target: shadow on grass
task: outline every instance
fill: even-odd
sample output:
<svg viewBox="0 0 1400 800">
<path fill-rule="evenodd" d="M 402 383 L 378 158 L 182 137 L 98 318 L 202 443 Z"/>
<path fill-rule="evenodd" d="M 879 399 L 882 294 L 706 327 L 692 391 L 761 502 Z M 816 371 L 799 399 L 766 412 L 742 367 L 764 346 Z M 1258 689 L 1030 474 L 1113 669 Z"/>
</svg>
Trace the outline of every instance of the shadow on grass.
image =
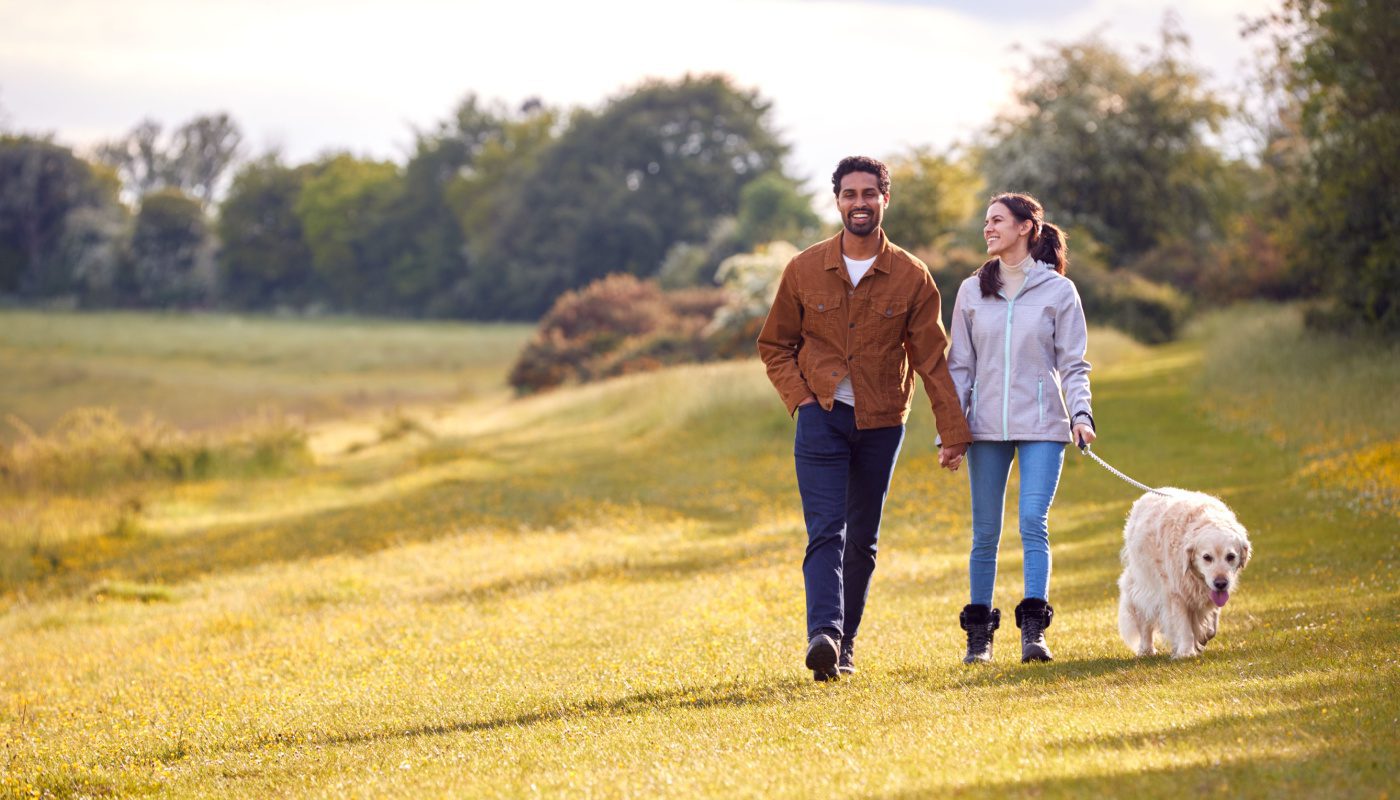
<svg viewBox="0 0 1400 800">
<path fill-rule="evenodd" d="M 895 670 L 894 674 L 903 681 L 933 690 L 943 691 L 952 688 L 1016 685 L 1020 684 L 1039 685 L 1062 684 L 1066 681 L 1089 681 L 1141 669 L 1144 662 L 1129 656 L 1078 660 L 1063 660 L 1031 665 L 1020 665 L 1014 651 L 1002 654 L 1002 661 L 984 665 L 950 665 L 943 664 L 921 667 L 903 667 Z M 1018 645 L 1019 639 L 1008 642 L 1008 649 Z"/>
<path fill-rule="evenodd" d="M 653 516 L 658 524 L 694 524 L 704 531 L 735 532 L 746 529 L 739 521 L 756 515 L 746 509 L 691 503 L 683 517 L 669 506 L 649 506 L 630 498 L 610 498 L 599 486 L 588 492 L 575 486 L 534 476 L 527 481 L 502 488 L 500 481 L 448 479 L 412 492 L 359 505 L 284 518 L 275 522 L 215 527 L 175 537 L 126 532 L 59 545 L 50 553 L 53 567 L 48 575 L 26 587 L 40 594 L 74 595 L 86 593 L 95 581 L 126 580 L 168 585 L 215 574 L 336 554 L 367 554 L 407 544 L 435 540 L 475 529 L 528 531 L 575 525 L 574 511 L 582 508 L 583 524 L 607 524 L 607 519 L 590 520 L 589 513 L 616 513 L 620 506 L 631 524 L 639 515 L 644 523 Z M 716 562 L 707 565 L 699 558 L 672 559 L 651 570 L 643 563 L 640 574 L 716 571 L 752 555 L 743 548 L 726 548 L 715 552 Z"/>
<path fill-rule="evenodd" d="M 507 578 L 475 586 L 445 591 L 429 595 L 424 599 L 430 603 L 474 603 L 522 596 L 574 584 L 600 579 L 629 580 L 639 582 L 673 580 L 699 575 L 739 569 L 750 563 L 761 562 L 779 553 L 795 550 L 789 541 L 772 540 L 743 546 L 696 546 L 698 552 L 682 557 L 664 557 L 656 560 L 628 559 L 580 564 L 562 569 Z"/>
<path fill-rule="evenodd" d="M 1263 798 L 1384 798 L 1393 784 L 1393 761 L 1382 752 L 1367 748 L 1352 748 L 1290 757 L 1265 753 L 1254 757 L 1221 763 L 1189 764 L 1174 767 L 1137 770 L 1129 772 L 1058 778 L 1037 778 L 1032 771 L 1019 779 L 988 780 L 969 787 L 934 785 L 891 794 L 865 795 L 871 800 L 910 800 L 935 797 L 952 798 L 1172 798 L 1194 797 Z"/>
<path fill-rule="evenodd" d="M 1058 737 L 1052 729 L 1026 747 L 1052 763 L 1058 758 L 1098 765 L 1130 764 L 1143 757 L 1159 761 L 1165 757 L 1181 763 L 1177 766 L 1068 777 L 1039 777 L 1033 769 L 1014 775 L 979 775 L 974 764 L 968 775 L 976 786 L 931 785 L 893 794 L 869 795 L 873 798 L 956 797 L 1175 797 L 1190 796 L 1261 797 L 1378 797 L 1393 785 L 1396 748 L 1388 733 L 1395 711 L 1395 701 L 1374 702 L 1389 695 L 1389 680 L 1380 674 L 1361 677 L 1334 674 L 1320 684 L 1281 685 L 1270 691 L 1269 698 L 1289 707 L 1261 711 L 1223 691 L 1219 701 L 1202 705 L 1199 720 L 1155 729 Z M 1356 703 L 1351 714 L 1334 712 Z"/>
<path fill-rule="evenodd" d="M 395 729 L 317 736 L 300 733 L 281 734 L 260 738 L 245 749 L 281 745 L 305 746 L 350 745 L 462 733 L 475 733 L 583 720 L 730 707 L 735 708 L 769 706 L 800 698 L 802 690 L 811 686 L 811 680 L 788 678 L 760 684 L 744 684 L 728 683 L 635 693 L 618 698 L 589 700 L 519 713 Z"/>
</svg>

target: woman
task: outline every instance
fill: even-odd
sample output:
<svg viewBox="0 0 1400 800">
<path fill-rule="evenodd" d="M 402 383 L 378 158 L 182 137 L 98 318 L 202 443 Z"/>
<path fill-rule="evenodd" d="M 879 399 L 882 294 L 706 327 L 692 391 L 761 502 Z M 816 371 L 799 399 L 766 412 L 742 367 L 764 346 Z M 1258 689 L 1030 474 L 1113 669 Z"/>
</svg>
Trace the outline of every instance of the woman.
<svg viewBox="0 0 1400 800">
<path fill-rule="evenodd" d="M 1014 611 L 1022 636 L 1022 662 L 1052 660 L 1044 635 L 1054 613 L 1047 600 L 1050 565 L 1047 519 L 1063 463 L 1066 442 L 1091 443 L 1095 438 L 1088 373 L 1086 325 L 1078 294 L 1065 272 L 1068 261 L 1065 234 L 1044 220 L 1042 204 L 1027 194 L 1002 194 L 991 199 L 983 231 L 990 259 L 959 287 L 953 315 L 949 367 L 974 439 L 967 453 L 971 488 L 973 537 L 969 566 L 971 600 L 960 614 L 960 625 L 967 633 L 966 663 L 991 661 L 993 635 L 1001 619 L 992 602 L 1007 482 L 1013 457 L 1020 465 L 1019 517 L 1024 556 L 1025 596 Z"/>
</svg>

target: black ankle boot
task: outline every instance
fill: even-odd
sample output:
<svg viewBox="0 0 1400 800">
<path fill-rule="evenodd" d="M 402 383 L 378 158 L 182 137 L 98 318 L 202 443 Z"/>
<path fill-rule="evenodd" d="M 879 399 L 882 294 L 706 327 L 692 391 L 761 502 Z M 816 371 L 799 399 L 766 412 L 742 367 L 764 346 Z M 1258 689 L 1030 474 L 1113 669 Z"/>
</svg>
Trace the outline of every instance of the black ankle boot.
<svg viewBox="0 0 1400 800">
<path fill-rule="evenodd" d="M 987 605 L 969 604 L 960 612 L 960 627 L 967 632 L 967 652 L 962 663 L 969 664 L 992 661 L 993 633 L 999 628 L 1000 618 L 1000 609 L 989 608 Z"/>
<path fill-rule="evenodd" d="M 853 645 L 853 640 L 849 639 L 843 639 L 841 643 L 837 668 L 838 672 L 841 676 L 850 676 L 856 674 L 856 668 L 854 664 Z"/>
<path fill-rule="evenodd" d="M 1050 626 L 1053 616 L 1053 608 L 1044 600 L 1033 598 L 1025 598 L 1015 609 L 1016 623 L 1022 634 L 1022 662 L 1043 661 L 1053 660 L 1044 637 L 1044 631 Z"/>
</svg>

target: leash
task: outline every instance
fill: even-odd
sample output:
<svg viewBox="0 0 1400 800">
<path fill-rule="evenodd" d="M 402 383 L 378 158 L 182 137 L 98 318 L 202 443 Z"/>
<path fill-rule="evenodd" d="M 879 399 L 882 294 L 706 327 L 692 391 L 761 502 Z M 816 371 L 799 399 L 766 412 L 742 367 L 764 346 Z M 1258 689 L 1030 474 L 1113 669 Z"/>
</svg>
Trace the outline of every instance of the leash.
<svg viewBox="0 0 1400 800">
<path fill-rule="evenodd" d="M 1079 446 L 1082 454 L 1087 455 L 1111 473 L 1130 484 L 1142 490 L 1164 496 L 1170 496 L 1165 492 L 1145 485 L 1129 477 L 1109 464 L 1091 451 L 1089 443 L 1081 443 Z"/>
</svg>

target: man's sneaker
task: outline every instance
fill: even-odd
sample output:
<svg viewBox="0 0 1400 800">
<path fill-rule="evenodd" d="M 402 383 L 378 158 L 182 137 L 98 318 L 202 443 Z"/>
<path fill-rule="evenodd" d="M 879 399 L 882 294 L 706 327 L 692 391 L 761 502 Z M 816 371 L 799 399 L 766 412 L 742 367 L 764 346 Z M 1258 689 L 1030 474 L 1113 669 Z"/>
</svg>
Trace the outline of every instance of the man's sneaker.
<svg viewBox="0 0 1400 800">
<path fill-rule="evenodd" d="M 825 633 L 819 633 L 810 639 L 805 661 L 806 667 L 813 671 L 814 681 L 830 681 L 839 679 L 839 673 L 837 667 L 839 655 L 839 647 L 836 639 Z"/>
<path fill-rule="evenodd" d="M 853 640 L 843 640 L 841 644 L 837 668 L 839 674 L 843 676 L 849 676 L 856 674 L 856 669 L 854 665 L 853 648 Z"/>
</svg>

